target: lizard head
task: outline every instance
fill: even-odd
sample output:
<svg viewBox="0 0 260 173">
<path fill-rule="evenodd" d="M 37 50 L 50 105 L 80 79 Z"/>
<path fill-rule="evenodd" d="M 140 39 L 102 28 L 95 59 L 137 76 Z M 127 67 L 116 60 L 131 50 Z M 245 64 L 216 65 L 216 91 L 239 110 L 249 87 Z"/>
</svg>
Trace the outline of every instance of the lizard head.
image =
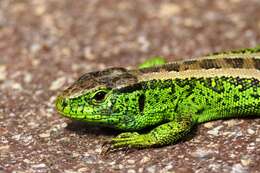
<svg viewBox="0 0 260 173">
<path fill-rule="evenodd" d="M 82 76 L 68 88 L 59 95 L 56 100 L 56 110 L 64 116 L 76 120 L 87 122 L 93 124 L 127 130 L 125 129 L 137 128 L 133 127 L 135 123 L 135 116 L 139 113 L 138 104 L 140 105 L 138 98 L 141 94 L 142 91 L 137 85 L 135 91 L 132 91 L 134 87 L 128 88 L 137 84 L 137 80 L 136 76 L 127 70 L 123 68 L 112 68 L 101 71 L 93 72 L 85 74 Z"/>
</svg>

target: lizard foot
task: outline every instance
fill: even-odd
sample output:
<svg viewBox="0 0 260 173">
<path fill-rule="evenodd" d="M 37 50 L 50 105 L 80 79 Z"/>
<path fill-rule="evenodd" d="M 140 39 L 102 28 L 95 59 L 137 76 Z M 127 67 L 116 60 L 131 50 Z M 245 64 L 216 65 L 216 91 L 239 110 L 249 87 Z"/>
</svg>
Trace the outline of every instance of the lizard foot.
<svg viewBox="0 0 260 173">
<path fill-rule="evenodd" d="M 111 147 L 114 148 L 145 148 L 152 145 L 150 144 L 153 144 L 153 140 L 152 140 L 150 135 L 148 134 L 140 134 L 136 132 L 125 132 L 127 133 L 122 133 L 120 134 L 116 137 L 111 140 Z"/>
<path fill-rule="evenodd" d="M 106 141 L 103 146 L 102 153 L 100 154 L 105 155 L 106 155 L 109 153 L 116 151 L 127 151 L 130 149 L 138 148 L 136 149 L 142 148 L 146 148 L 151 145 L 151 142 L 147 134 L 140 134 L 136 132 L 125 132 L 127 133 L 122 133 L 117 136 L 110 141 Z"/>
</svg>

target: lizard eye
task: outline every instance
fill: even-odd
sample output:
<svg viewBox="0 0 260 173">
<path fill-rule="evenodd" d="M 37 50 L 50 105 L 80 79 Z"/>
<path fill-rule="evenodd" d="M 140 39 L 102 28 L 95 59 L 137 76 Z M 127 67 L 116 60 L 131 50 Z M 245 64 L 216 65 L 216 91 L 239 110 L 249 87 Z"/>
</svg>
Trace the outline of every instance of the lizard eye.
<svg viewBox="0 0 260 173">
<path fill-rule="evenodd" d="M 99 91 L 93 96 L 93 100 L 96 102 L 102 102 L 104 100 L 107 93 L 108 92 L 103 91 Z"/>
</svg>

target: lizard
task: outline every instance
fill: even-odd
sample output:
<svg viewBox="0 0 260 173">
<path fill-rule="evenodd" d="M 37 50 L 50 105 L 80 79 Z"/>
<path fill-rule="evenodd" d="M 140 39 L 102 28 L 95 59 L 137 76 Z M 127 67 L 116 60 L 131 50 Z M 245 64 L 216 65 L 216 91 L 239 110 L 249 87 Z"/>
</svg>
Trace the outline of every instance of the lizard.
<svg viewBox="0 0 260 173">
<path fill-rule="evenodd" d="M 260 46 L 256 47 L 210 54 L 202 57 L 185 60 L 181 60 L 169 63 L 156 59 L 142 65 L 136 69 L 127 69 L 120 67 L 114 67 L 99 71 L 90 72 L 83 75 L 70 86 L 58 95 L 55 103 L 57 111 L 64 116 L 74 120 L 85 122 L 92 125 L 113 128 L 124 132 L 111 139 L 109 149 L 135 148 L 139 149 L 164 146 L 176 143 L 190 133 L 195 126 L 209 121 L 222 119 L 252 117 L 260 117 Z M 144 129 L 149 129 L 148 132 L 140 133 Z"/>
</svg>

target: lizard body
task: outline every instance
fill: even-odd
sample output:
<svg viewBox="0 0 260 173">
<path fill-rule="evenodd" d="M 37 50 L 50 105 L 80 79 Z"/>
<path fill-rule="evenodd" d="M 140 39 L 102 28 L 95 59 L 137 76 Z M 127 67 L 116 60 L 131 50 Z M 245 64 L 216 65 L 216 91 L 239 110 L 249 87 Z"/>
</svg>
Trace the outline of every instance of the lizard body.
<svg viewBox="0 0 260 173">
<path fill-rule="evenodd" d="M 72 119 L 87 122 L 94 125 L 110 127 L 127 131 L 112 139 L 111 144 L 112 148 L 132 147 L 133 148 L 146 148 L 167 145 L 174 143 L 190 132 L 195 125 L 213 120 L 240 117 L 260 116 L 260 47 L 250 49 L 246 49 L 209 55 L 201 58 L 175 62 L 152 67 L 129 70 L 122 68 L 111 68 L 101 71 L 91 72 L 83 75 L 72 85 L 58 96 L 56 102 L 56 109 L 63 115 Z M 153 128 L 150 132 L 143 134 L 136 133 L 144 128 Z"/>
</svg>

